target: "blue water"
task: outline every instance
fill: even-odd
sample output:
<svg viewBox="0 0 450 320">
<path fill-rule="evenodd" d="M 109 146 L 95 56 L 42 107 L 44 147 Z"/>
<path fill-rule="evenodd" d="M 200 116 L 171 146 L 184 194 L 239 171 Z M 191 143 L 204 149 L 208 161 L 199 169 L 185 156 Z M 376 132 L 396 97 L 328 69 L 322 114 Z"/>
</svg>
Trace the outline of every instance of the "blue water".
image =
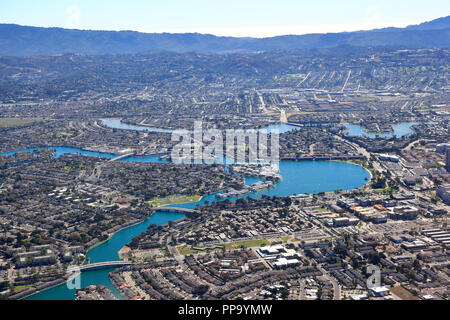
<svg viewBox="0 0 450 320">
<path fill-rule="evenodd" d="M 27 152 L 32 152 L 38 150 L 55 150 L 56 152 L 55 158 L 57 158 L 64 154 L 78 154 L 95 157 L 100 157 L 106 159 L 112 159 L 118 156 L 113 154 L 107 153 L 96 152 L 84 150 L 78 148 L 64 147 L 39 147 L 35 148 L 30 148 L 13 151 L 2 153 L 0 153 L 0 156 L 12 156 L 18 153 Z"/>
<path fill-rule="evenodd" d="M 184 218 L 184 214 L 163 212 L 157 212 L 151 216 L 144 222 L 122 230 L 117 233 L 108 241 L 92 249 L 87 253 L 86 258 L 90 260 L 90 263 L 109 261 L 118 261 L 119 259 L 118 251 L 126 244 L 130 242 L 133 238 L 142 233 L 147 231 L 148 227 L 153 224 L 160 225 L 164 225 L 171 221 L 175 221 Z"/>
<path fill-rule="evenodd" d="M 109 279 L 109 272 L 111 272 L 115 269 L 103 269 L 105 270 L 100 270 L 81 273 L 81 287 L 86 287 L 92 285 L 101 285 L 106 287 L 110 289 L 114 295 L 120 299 L 124 299 L 119 292 L 114 286 Z M 74 300 L 76 291 L 75 289 L 68 289 L 66 283 L 61 284 L 61 285 L 51 288 L 29 297 L 24 300 Z"/>
<path fill-rule="evenodd" d="M 128 130 L 141 131 L 155 132 L 170 133 L 172 132 L 172 130 L 162 129 L 149 127 L 141 126 L 126 124 L 121 121 L 121 119 L 101 119 L 102 122 L 105 126 L 116 129 Z"/>
<path fill-rule="evenodd" d="M 327 192 L 338 190 L 351 190 L 363 186 L 370 177 L 369 173 L 362 167 L 344 162 L 324 161 L 282 161 L 279 165 L 283 179 L 279 182 L 273 188 L 245 195 L 239 198 L 253 197 L 258 198 L 263 195 L 274 196 L 289 196 L 293 194 Z M 106 242 L 94 248 L 86 254 L 91 263 L 98 262 L 119 260 L 118 251 L 136 236 L 146 231 L 149 225 L 153 224 L 162 225 L 166 224 L 170 221 L 174 221 L 184 218 L 183 214 L 168 213 L 160 211 L 155 213 L 144 222 L 120 231 L 113 236 Z M 27 300 L 73 300 L 75 290 L 69 290 L 65 283 L 29 297 Z M 112 270 L 99 270 L 83 273 L 81 280 L 83 286 L 98 284 L 110 288 L 114 294 L 121 298 L 120 294 L 109 281 L 108 273 Z M 19 152 L 29 152 L 39 149 L 56 149 L 56 157 L 69 153 L 73 153 L 109 159 L 118 156 L 112 154 L 87 151 L 81 149 L 62 147 L 46 147 L 42 148 L 32 148 L 4 153 L 0 155 L 13 155 Z M 176 205 L 177 207 L 194 208 L 207 202 L 218 201 L 213 194 L 204 197 L 200 202 Z M 157 155 L 147 157 L 131 157 L 120 160 L 122 161 L 149 162 L 169 162 L 159 160 Z M 245 177 L 247 186 L 262 179 L 254 177 Z M 288 128 L 282 125 L 277 129 L 284 130 L 292 130 Z M 240 197 L 229 197 L 232 202 Z"/>
<path fill-rule="evenodd" d="M 229 201 L 234 201 L 240 198 L 260 198 L 264 195 L 271 196 L 290 196 L 294 194 L 305 194 L 303 193 L 315 194 L 321 192 L 331 192 L 337 190 L 352 190 L 360 187 L 364 185 L 370 177 L 369 172 L 362 167 L 348 163 L 331 161 L 282 161 L 280 164 L 280 172 L 283 177 L 282 181 L 278 182 L 273 188 L 252 193 L 236 197 L 228 197 Z M 213 201 L 219 201 L 214 194 L 206 196 L 199 202 L 177 205 L 170 205 L 192 209 L 199 205 L 203 205 L 207 200 L 210 204 Z M 245 178 L 247 186 L 248 185 L 261 180 L 260 178 L 252 177 Z"/>
<path fill-rule="evenodd" d="M 393 131 L 392 133 L 377 134 L 365 132 L 361 126 L 353 124 L 343 124 L 348 129 L 346 133 L 350 136 L 357 136 L 361 137 L 362 136 L 372 138 L 378 138 L 376 137 L 385 138 L 391 138 L 395 135 L 398 139 L 399 138 L 409 135 L 414 134 L 414 131 L 410 127 L 420 124 L 420 122 L 407 122 L 403 123 L 400 123 L 392 125 Z M 432 123 L 431 121 L 427 123 Z"/>
<path fill-rule="evenodd" d="M 171 221 L 177 221 L 185 216 L 182 214 L 161 212 L 157 212 L 144 222 L 139 224 L 122 230 L 118 232 L 108 241 L 90 250 L 87 254 L 86 258 L 92 263 L 107 261 L 119 261 L 118 251 L 126 244 L 130 242 L 134 237 L 146 231 L 151 224 L 164 225 Z M 113 285 L 109 279 L 109 273 L 115 269 L 105 269 L 81 273 L 81 286 L 84 287 L 92 285 L 102 285 L 108 288 L 118 297 L 123 299 L 119 291 Z M 60 285 L 41 292 L 29 297 L 24 300 L 74 300 L 76 289 L 68 289 L 66 283 Z"/>
<path fill-rule="evenodd" d="M 150 127 L 135 125 L 131 125 L 123 123 L 120 119 L 101 119 L 102 123 L 106 126 L 110 128 L 116 129 L 127 130 L 144 131 L 153 132 L 172 133 L 173 130 Z M 285 124 L 278 124 L 274 125 L 271 125 L 267 127 L 258 130 L 278 130 L 280 134 L 287 132 L 296 128 L 298 128 L 294 126 Z"/>
</svg>

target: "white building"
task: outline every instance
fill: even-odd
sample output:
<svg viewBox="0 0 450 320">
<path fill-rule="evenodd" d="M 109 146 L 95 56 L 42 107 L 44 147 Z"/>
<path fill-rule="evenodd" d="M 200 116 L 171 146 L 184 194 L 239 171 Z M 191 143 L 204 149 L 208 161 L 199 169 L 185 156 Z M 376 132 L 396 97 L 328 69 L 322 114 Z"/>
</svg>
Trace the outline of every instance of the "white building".
<svg viewBox="0 0 450 320">
<path fill-rule="evenodd" d="M 287 259 L 283 257 L 284 258 L 280 258 L 273 262 L 274 267 L 280 269 L 286 268 L 289 267 L 294 267 L 298 265 L 299 264 L 299 260 L 297 259 Z"/>
<path fill-rule="evenodd" d="M 380 154 L 379 156 L 379 160 L 382 161 L 399 162 L 399 157 L 392 155 L 384 154 Z"/>
<path fill-rule="evenodd" d="M 385 296 L 390 295 L 390 291 L 384 286 L 380 286 L 382 287 L 375 287 L 370 289 L 374 296 L 378 297 L 382 297 Z"/>
<path fill-rule="evenodd" d="M 277 246 L 273 246 L 261 247 L 259 251 L 265 255 L 275 255 L 284 252 L 286 252 L 286 250 L 283 246 L 279 245 L 275 245 Z"/>
</svg>

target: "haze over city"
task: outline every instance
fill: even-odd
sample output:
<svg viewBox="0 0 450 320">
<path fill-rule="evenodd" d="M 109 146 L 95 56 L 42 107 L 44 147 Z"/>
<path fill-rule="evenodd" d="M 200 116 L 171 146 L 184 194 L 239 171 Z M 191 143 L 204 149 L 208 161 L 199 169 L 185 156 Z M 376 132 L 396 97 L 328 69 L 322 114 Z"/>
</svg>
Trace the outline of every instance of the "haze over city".
<svg viewBox="0 0 450 320">
<path fill-rule="evenodd" d="M 83 0 L 79 1 L 69 0 L 56 1 L 48 0 L 37 1 L 27 0 L 5 0 L 0 2 L 0 23 L 12 23 L 21 25 L 96 30 L 130 30 L 151 33 L 189 33 L 194 32 L 224 36 L 249 37 L 266 37 L 279 35 L 336 32 L 364 30 L 387 27 L 401 27 L 435 19 L 450 11 L 450 2 L 443 0 L 434 0 L 426 1 L 414 0 L 410 1 L 404 0 L 393 1 L 345 0 L 340 1 L 328 0 L 321 1 L 295 0 L 248 0 L 244 1 L 234 0 L 227 1 L 193 0 L 189 1 L 179 0 L 158 1 L 134 0 L 127 1 L 105 0 L 95 1 Z"/>
</svg>

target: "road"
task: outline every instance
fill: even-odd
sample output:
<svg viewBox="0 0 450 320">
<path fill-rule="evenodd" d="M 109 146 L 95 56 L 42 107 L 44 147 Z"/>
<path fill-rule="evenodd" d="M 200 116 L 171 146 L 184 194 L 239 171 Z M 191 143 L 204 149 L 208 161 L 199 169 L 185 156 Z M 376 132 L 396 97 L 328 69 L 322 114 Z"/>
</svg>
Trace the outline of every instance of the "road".
<svg viewBox="0 0 450 320">
<path fill-rule="evenodd" d="M 412 142 L 402 150 L 406 150 L 404 151 L 409 150 L 413 147 L 413 146 L 421 141 L 422 140 L 416 140 Z"/>
<path fill-rule="evenodd" d="M 333 286 L 333 300 L 341 300 L 341 289 L 339 285 L 337 280 L 331 276 L 330 275 L 328 272 L 321 267 L 319 266 L 316 267 L 321 271 L 325 278 L 331 282 Z"/>
<path fill-rule="evenodd" d="M 308 79 L 311 74 L 311 72 L 309 72 L 306 76 L 297 86 L 298 87 L 299 87 Z"/>
<path fill-rule="evenodd" d="M 285 110 L 281 109 L 280 110 L 280 120 L 281 124 L 285 124 L 289 122 L 288 121 Z"/>
<path fill-rule="evenodd" d="M 362 154 L 362 155 L 368 159 L 372 158 L 371 157 L 371 154 L 365 149 L 361 147 L 355 143 L 353 143 L 337 135 L 335 135 L 336 139 L 337 139 L 350 145 L 356 149 L 358 153 Z M 385 171 L 378 162 L 379 161 L 372 161 L 373 168 L 378 172 L 381 172 Z"/>
<path fill-rule="evenodd" d="M 345 88 L 346 87 L 352 72 L 351 69 L 348 73 L 348 75 L 344 84 L 342 88 L 341 92 L 344 92 Z"/>
</svg>

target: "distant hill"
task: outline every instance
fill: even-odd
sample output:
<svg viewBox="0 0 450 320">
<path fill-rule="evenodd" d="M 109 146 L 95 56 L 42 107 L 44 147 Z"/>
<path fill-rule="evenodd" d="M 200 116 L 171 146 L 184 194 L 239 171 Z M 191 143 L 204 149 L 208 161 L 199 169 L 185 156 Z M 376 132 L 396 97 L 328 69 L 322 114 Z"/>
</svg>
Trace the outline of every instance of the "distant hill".
<svg viewBox="0 0 450 320">
<path fill-rule="evenodd" d="M 446 17 L 404 28 L 389 28 L 366 31 L 336 33 L 280 36 L 260 39 L 249 38 L 220 37 L 212 35 L 194 33 L 178 34 L 160 33 L 142 33 L 131 31 L 95 31 L 32 27 L 9 24 L 0 24 L 0 55 L 9 56 L 47 55 L 69 53 L 94 55 L 139 53 L 158 50 L 162 51 L 185 52 L 197 51 L 202 52 L 224 52 L 250 50 L 281 50 L 327 48 L 342 46 L 376 47 L 381 46 L 415 48 L 450 48 L 450 16 Z"/>
<path fill-rule="evenodd" d="M 444 17 L 433 20 L 429 22 L 425 22 L 421 24 L 417 25 L 408 26 L 407 29 L 414 30 L 431 30 L 448 29 L 450 26 L 450 16 L 446 16 L 448 17 Z"/>
</svg>

